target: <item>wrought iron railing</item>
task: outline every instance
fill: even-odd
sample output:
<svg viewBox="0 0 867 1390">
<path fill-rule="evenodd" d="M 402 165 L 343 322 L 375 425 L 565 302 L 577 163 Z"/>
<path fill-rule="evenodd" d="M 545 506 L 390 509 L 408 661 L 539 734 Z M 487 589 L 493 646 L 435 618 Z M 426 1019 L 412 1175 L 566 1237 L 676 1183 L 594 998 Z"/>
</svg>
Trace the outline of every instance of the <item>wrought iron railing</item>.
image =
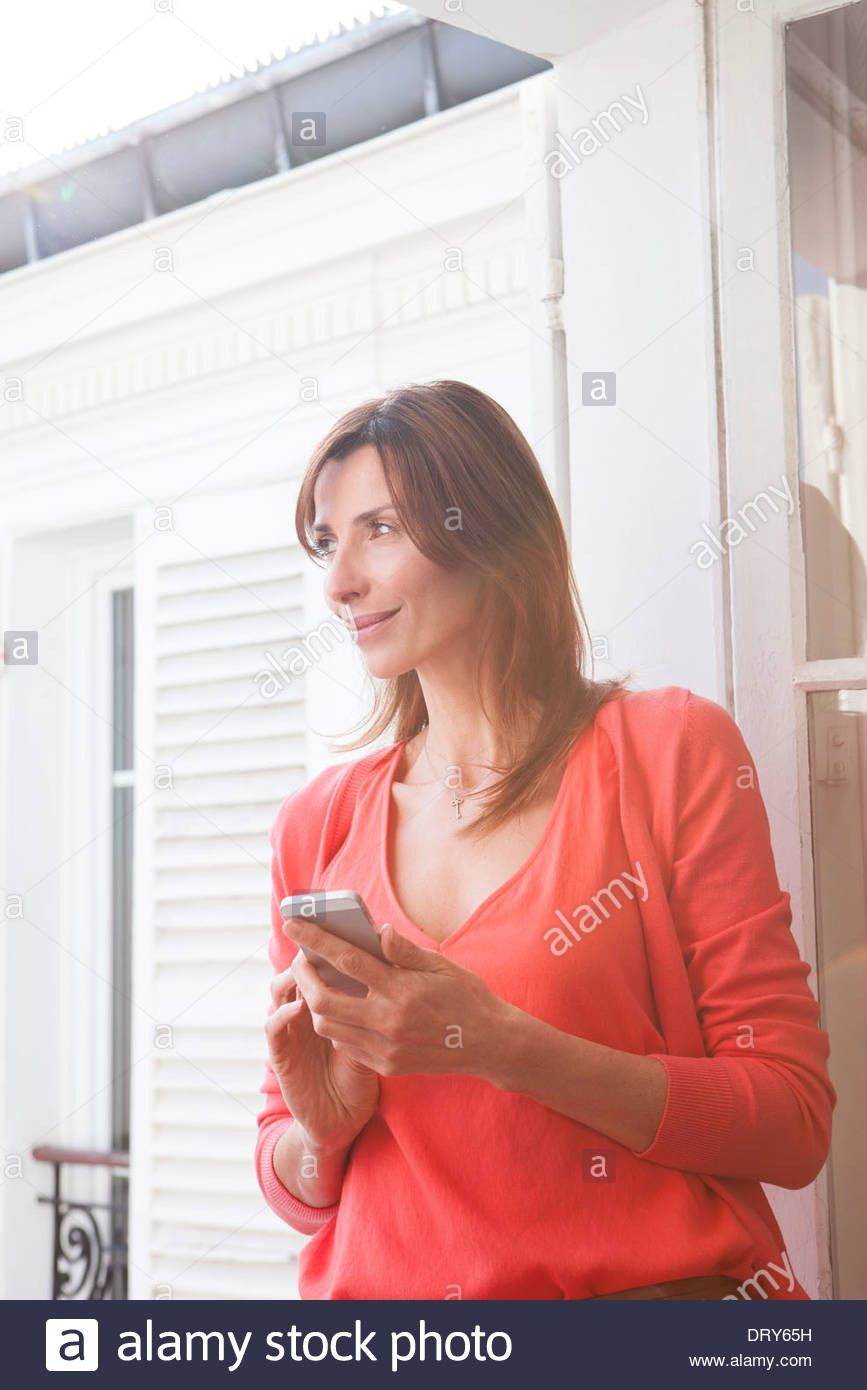
<svg viewBox="0 0 867 1390">
<path fill-rule="evenodd" d="M 118 1170 L 129 1170 L 128 1152 L 80 1150 L 39 1145 L 31 1149 L 33 1158 L 54 1165 L 54 1196 L 38 1196 L 38 1202 L 51 1204 L 54 1209 L 52 1271 L 52 1299 L 57 1300 L 125 1300 L 127 1296 L 128 1208 L 127 1196 L 128 1172 L 112 1173 L 110 1202 L 95 1202 L 63 1197 L 61 1189 L 61 1171 L 64 1165 L 86 1165 Z"/>
</svg>

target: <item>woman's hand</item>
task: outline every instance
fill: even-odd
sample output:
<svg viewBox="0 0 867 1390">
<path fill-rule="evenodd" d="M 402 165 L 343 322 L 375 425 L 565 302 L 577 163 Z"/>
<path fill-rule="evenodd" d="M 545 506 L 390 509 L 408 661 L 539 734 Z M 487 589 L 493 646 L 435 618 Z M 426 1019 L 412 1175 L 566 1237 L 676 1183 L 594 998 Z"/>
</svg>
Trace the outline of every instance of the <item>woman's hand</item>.
<svg viewBox="0 0 867 1390">
<path fill-rule="evenodd" d="M 290 1113 L 309 1141 L 310 1147 L 325 1151 L 348 1148 L 374 1112 L 379 1102 L 380 1082 L 376 1072 L 334 1049 L 329 1039 L 319 1035 L 295 977 L 298 961 L 305 960 L 300 951 L 290 967 L 271 980 L 271 992 L 275 1008 L 265 1025 L 271 1065 Z"/>
<path fill-rule="evenodd" d="M 386 924 L 379 936 L 386 964 L 306 918 L 293 918 L 283 925 L 286 935 L 330 961 L 338 970 L 367 985 L 368 993 L 363 997 L 349 995 L 326 985 L 300 949 L 291 966 L 317 1036 L 330 1041 L 336 1056 L 383 1076 L 454 1073 L 482 1076 L 496 1069 L 497 1048 L 505 1045 L 503 1025 L 514 1007 L 492 992 L 479 976 L 430 949 L 420 948 Z"/>
</svg>

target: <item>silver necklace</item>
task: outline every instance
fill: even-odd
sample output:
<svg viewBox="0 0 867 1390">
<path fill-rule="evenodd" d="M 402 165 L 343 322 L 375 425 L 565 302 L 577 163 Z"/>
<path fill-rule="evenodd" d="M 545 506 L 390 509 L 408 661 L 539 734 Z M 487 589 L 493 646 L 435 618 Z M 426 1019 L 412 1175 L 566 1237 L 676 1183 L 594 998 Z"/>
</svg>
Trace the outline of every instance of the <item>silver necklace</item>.
<svg viewBox="0 0 867 1390">
<path fill-rule="evenodd" d="M 455 810 L 455 817 L 457 821 L 462 818 L 460 807 L 465 798 L 459 795 L 459 788 L 445 788 L 452 791 L 452 798 L 450 804 Z M 427 735 L 422 750 L 432 771 L 434 771 L 436 781 L 445 786 L 443 780 L 436 772 L 427 749 Z M 484 780 L 468 791 L 468 795 L 474 795 L 486 784 Z M 494 774 L 489 769 L 488 782 Z"/>
</svg>

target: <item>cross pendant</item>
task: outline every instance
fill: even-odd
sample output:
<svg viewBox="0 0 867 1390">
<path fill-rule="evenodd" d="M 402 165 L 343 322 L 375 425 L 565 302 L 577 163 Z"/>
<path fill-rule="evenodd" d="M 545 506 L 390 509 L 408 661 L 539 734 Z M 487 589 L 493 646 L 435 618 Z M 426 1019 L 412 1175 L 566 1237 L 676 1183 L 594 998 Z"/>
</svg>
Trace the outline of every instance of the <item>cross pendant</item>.
<svg viewBox="0 0 867 1390">
<path fill-rule="evenodd" d="M 456 820 L 461 818 L 460 806 L 463 800 L 457 793 L 457 789 L 453 793 L 451 804 L 456 809 Z"/>
</svg>

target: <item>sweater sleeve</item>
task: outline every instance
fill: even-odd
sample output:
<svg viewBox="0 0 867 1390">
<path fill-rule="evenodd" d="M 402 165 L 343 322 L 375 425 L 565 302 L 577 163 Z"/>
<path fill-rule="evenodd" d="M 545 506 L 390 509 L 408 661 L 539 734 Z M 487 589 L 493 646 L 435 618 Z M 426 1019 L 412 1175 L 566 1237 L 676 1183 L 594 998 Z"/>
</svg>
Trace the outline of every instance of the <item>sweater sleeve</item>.
<svg viewBox="0 0 867 1390">
<path fill-rule="evenodd" d="M 293 1120 L 270 1062 L 266 1060 L 264 1081 L 258 1090 L 266 1096 L 264 1107 L 257 1117 L 258 1128 L 254 1154 L 254 1164 L 260 1189 L 269 1207 L 286 1223 L 303 1234 L 314 1234 L 337 1213 L 340 1201 L 325 1207 L 314 1207 L 303 1202 L 285 1187 L 274 1170 L 273 1154 L 276 1144 Z M 312 826 L 310 812 L 301 806 L 300 789 L 285 799 L 274 822 L 269 837 L 272 850 L 271 875 L 271 933 L 268 945 L 268 955 L 275 974 L 287 969 L 299 947 L 282 931 L 283 921 L 280 911 L 280 901 L 291 892 L 310 888 L 309 883 L 295 884 L 289 890 L 284 862 L 292 843 L 297 848 Z M 274 1013 L 274 1005 L 272 1000 L 267 1010 L 267 1017 Z M 299 861 L 313 863 L 312 858 Z"/>
<path fill-rule="evenodd" d="M 791 930 L 790 893 L 780 891 L 772 849 L 769 824 L 754 763 L 737 724 L 721 705 L 689 692 L 686 702 L 678 781 L 678 813 L 669 904 L 680 942 L 704 1044 L 705 1057 L 652 1053 L 668 1074 L 664 1110 L 653 1141 L 635 1156 L 666 1166 L 716 1176 L 749 1179 L 797 1190 L 813 1181 L 828 1156 L 832 1113 L 837 1097 L 824 1064 L 829 1054 L 829 1035 L 819 1027 L 820 1010 L 807 981 L 809 966 L 801 958 Z"/>
</svg>

